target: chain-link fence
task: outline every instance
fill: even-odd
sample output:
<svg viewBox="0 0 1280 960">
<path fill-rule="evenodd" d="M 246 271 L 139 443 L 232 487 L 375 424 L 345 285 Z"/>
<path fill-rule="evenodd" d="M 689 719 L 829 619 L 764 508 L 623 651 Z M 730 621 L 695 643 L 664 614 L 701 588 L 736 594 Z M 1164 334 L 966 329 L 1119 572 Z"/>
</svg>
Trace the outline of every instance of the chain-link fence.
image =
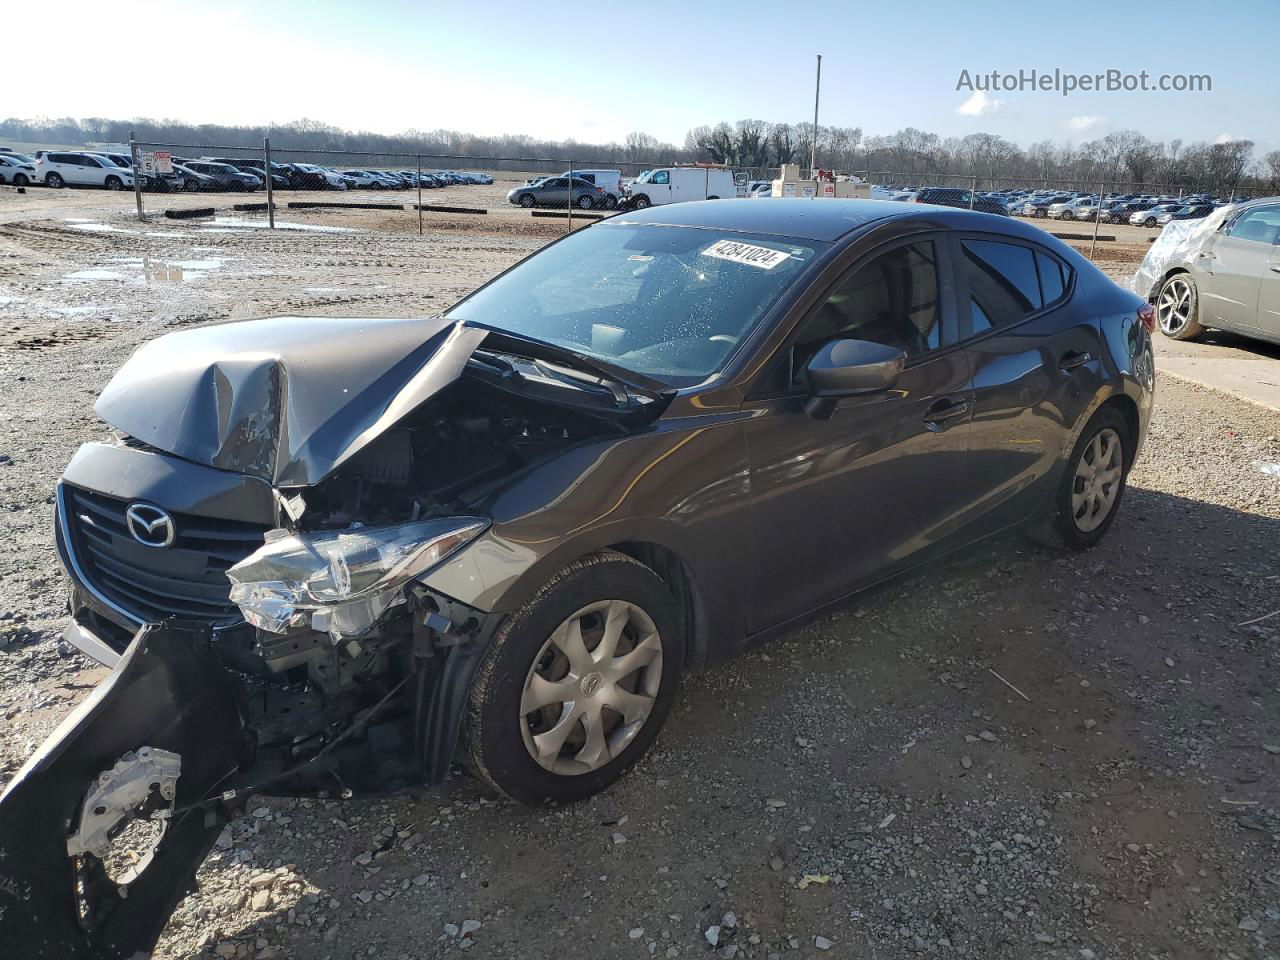
<svg viewBox="0 0 1280 960">
<path fill-rule="evenodd" d="M 680 175 L 694 186 L 688 194 L 667 193 L 659 200 L 657 191 L 682 165 L 663 160 L 578 159 L 273 148 L 268 137 L 259 149 L 215 145 L 130 141 L 127 156 L 140 175 L 134 178 L 138 217 L 253 217 L 272 229 L 284 217 L 348 216 L 347 222 L 369 229 L 427 232 L 439 215 L 529 221 L 550 217 L 550 228 L 574 229 L 629 205 L 687 199 L 769 195 L 778 167 L 736 168 L 712 164 L 692 165 L 702 175 Z M 1088 221 L 1096 243 L 1100 223 L 1157 226 L 1158 215 L 1173 209 L 1178 219 L 1203 215 L 1223 201 L 1241 198 L 1229 192 L 1148 182 L 1005 177 L 996 168 L 983 175 L 947 173 L 909 173 L 874 170 L 819 171 L 819 177 L 864 182 L 871 198 L 938 203 L 1009 215 L 1069 221 Z M 359 211 L 380 211 L 376 217 L 359 220 Z M 1157 207 L 1145 220 L 1134 215 Z"/>
</svg>

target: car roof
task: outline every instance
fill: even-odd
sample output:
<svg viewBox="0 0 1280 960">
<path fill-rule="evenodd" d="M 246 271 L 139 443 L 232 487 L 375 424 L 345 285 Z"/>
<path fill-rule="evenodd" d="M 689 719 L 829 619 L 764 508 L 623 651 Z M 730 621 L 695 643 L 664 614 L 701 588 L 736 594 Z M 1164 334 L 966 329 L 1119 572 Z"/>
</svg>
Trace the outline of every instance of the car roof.
<svg viewBox="0 0 1280 960">
<path fill-rule="evenodd" d="M 873 222 L 951 208 L 922 204 L 907 205 L 895 201 L 860 199 L 808 198 L 772 198 L 766 203 L 746 197 L 713 201 L 696 201 L 656 206 L 617 215 L 609 219 L 609 223 L 654 224 L 697 227 L 782 236 L 826 242 L 832 242 L 854 230 Z"/>
</svg>

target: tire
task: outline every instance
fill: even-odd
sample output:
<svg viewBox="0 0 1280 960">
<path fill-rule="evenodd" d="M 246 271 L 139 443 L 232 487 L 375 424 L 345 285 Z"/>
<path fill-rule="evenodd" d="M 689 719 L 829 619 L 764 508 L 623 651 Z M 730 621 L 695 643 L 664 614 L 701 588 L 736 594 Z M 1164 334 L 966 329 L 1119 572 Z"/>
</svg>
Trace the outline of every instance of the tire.
<svg viewBox="0 0 1280 960">
<path fill-rule="evenodd" d="M 604 204 L 604 208 L 608 210 L 616 209 L 618 205 L 618 198 L 611 194 L 606 196 Z"/>
<path fill-rule="evenodd" d="M 651 204 L 650 200 L 647 195 L 641 194 L 634 198 L 633 204 L 633 208 L 641 210 L 648 208 Z"/>
<path fill-rule="evenodd" d="M 1202 334 L 1206 328 L 1199 322 L 1198 301 L 1198 289 L 1192 277 L 1186 273 L 1177 273 L 1165 279 L 1157 294 L 1155 303 L 1157 323 L 1163 335 L 1175 340 L 1190 340 Z"/>
<path fill-rule="evenodd" d="M 593 209 L 595 205 L 594 200 L 589 196 L 583 195 L 576 201 L 576 206 L 584 210 L 588 210 Z"/>
<path fill-rule="evenodd" d="M 1060 216 L 1062 220 L 1066 221 L 1070 221 L 1075 219 L 1075 213 L 1071 210 L 1067 209 L 1062 211 Z"/>
<path fill-rule="evenodd" d="M 530 194 L 522 194 L 518 199 L 519 206 L 525 209 L 530 209 L 534 207 L 536 203 L 535 198 Z"/>
<path fill-rule="evenodd" d="M 198 192 L 200 188 L 200 183 L 196 180 L 192 179 L 184 181 L 183 188 L 184 192 L 192 192 L 190 193 Z"/>
<path fill-rule="evenodd" d="M 109 190 L 118 191 L 123 189 L 123 184 L 119 177 L 113 176 L 107 176 L 104 181 L 104 187 Z"/>
<path fill-rule="evenodd" d="M 1150 217 L 1143 220 L 1143 225 L 1149 228 L 1156 226 L 1156 220 L 1154 217 Z"/>
<path fill-rule="evenodd" d="M 706 198 L 706 199 L 711 200 L 716 200 L 720 199 L 720 197 L 716 195 L 711 195 Z"/>
<path fill-rule="evenodd" d="M 465 723 L 465 762 L 475 775 L 503 794 L 530 805 L 579 801 L 610 786 L 649 749 L 671 708 L 678 688 L 684 651 L 682 623 L 670 591 L 652 570 L 626 555 L 605 551 L 576 561 L 557 573 L 521 608 L 502 622 L 480 662 L 470 695 Z M 603 641 L 603 623 L 625 617 L 617 644 L 628 652 L 608 660 L 624 672 L 611 676 L 593 657 Z M 558 644 L 574 635 L 568 625 L 578 623 L 578 667 Z M 631 723 L 608 702 L 612 697 L 617 705 L 638 711 Z M 543 705 L 524 712 L 536 690 L 544 695 Z M 533 756 L 540 749 L 545 757 L 540 761 Z"/>
<path fill-rule="evenodd" d="M 1119 510 L 1132 463 L 1134 444 L 1127 421 L 1115 407 L 1105 404 L 1087 423 L 1074 447 L 1047 518 L 1041 526 L 1042 538 L 1052 544 L 1076 551 L 1088 549 L 1097 544 L 1106 533 Z M 1092 481 L 1081 468 L 1082 461 L 1087 468 L 1100 460 L 1104 464 L 1102 476 Z M 1119 444 L 1118 450 L 1111 447 L 1112 442 Z"/>
<path fill-rule="evenodd" d="M 65 186 L 65 182 L 61 175 L 54 173 L 50 173 L 46 175 L 45 183 L 49 187 L 55 189 L 60 189 Z"/>
</svg>

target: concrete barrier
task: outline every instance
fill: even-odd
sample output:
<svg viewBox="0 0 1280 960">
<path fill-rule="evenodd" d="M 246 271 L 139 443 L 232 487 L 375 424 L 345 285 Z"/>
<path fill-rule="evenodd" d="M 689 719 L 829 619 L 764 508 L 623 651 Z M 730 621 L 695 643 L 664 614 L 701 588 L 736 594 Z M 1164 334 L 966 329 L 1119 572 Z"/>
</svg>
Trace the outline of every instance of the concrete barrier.
<svg viewBox="0 0 1280 960">
<path fill-rule="evenodd" d="M 167 218 L 172 219 L 195 219 L 215 216 L 215 208 L 189 208 L 187 209 L 167 209 L 163 211 L 163 215 Z"/>
<path fill-rule="evenodd" d="M 241 212 L 263 212 L 267 211 L 268 207 L 267 203 L 247 203 L 233 204 L 232 209 Z M 279 205 L 273 203 L 272 207 L 279 210 Z"/>
<path fill-rule="evenodd" d="M 531 216 L 541 218 L 556 218 L 567 219 L 568 213 L 556 210 L 531 210 Z M 573 219 L 594 220 L 602 220 L 614 214 L 600 214 L 581 211 L 575 209 L 573 213 Z"/>
<path fill-rule="evenodd" d="M 415 204 L 409 206 L 409 209 L 419 209 L 423 211 L 480 215 L 486 215 L 489 211 L 485 209 L 463 207 L 442 205 L 426 204 L 419 205 Z"/>
<path fill-rule="evenodd" d="M 1095 239 L 1092 233 L 1066 232 L 1047 231 L 1054 237 L 1065 240 L 1091 240 Z M 1095 238 L 1101 242 L 1112 242 L 1116 241 L 1116 235 L 1099 235 Z"/>
<path fill-rule="evenodd" d="M 289 202 L 286 206 L 290 209 L 315 209 L 320 208 L 394 210 L 403 210 L 407 208 L 404 204 L 384 203 L 329 202 L 328 202 Z"/>
</svg>

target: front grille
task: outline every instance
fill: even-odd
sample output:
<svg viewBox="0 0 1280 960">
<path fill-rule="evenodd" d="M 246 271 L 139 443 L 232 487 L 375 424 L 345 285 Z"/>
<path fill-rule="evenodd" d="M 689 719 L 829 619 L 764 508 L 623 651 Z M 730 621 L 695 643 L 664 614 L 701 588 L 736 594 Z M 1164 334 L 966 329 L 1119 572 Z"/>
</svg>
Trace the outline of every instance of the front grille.
<svg viewBox="0 0 1280 960">
<path fill-rule="evenodd" d="M 169 511 L 176 531 L 172 544 L 164 549 L 138 543 L 129 532 L 124 515 L 131 502 L 64 484 L 67 536 L 87 585 L 142 622 L 159 622 L 171 616 L 198 620 L 220 626 L 240 621 L 239 611 L 229 600 L 230 584 L 224 572 L 262 545 L 267 526 Z"/>
</svg>

